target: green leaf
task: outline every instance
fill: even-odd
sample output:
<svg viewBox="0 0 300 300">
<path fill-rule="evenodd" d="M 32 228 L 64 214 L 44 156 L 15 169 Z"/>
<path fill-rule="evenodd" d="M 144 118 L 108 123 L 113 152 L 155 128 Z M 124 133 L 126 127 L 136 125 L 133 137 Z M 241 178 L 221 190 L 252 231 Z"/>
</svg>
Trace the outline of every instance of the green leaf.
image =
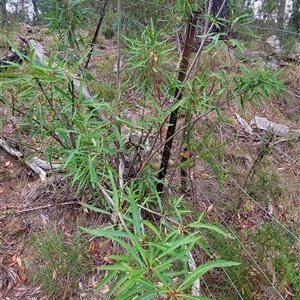
<svg viewBox="0 0 300 300">
<path fill-rule="evenodd" d="M 179 299 L 185 299 L 185 300 L 189 299 L 193 300 L 197 299 L 202 300 L 212 300 L 212 298 L 209 298 L 201 296 L 194 296 L 187 294 L 185 294 L 183 295 L 180 294 L 178 295 Z"/>
<path fill-rule="evenodd" d="M 106 284 L 111 282 L 116 276 L 119 272 L 118 270 L 114 270 L 116 271 L 112 271 L 107 274 L 107 276 L 100 281 L 96 288 L 96 291 L 98 291 L 103 288 Z"/>
<path fill-rule="evenodd" d="M 6 39 L 6 41 L 9 45 L 12 50 L 16 53 L 21 60 L 25 60 L 27 58 L 26 55 L 25 55 L 19 51 L 19 49 L 8 39 Z"/>
<path fill-rule="evenodd" d="M 118 211 L 120 203 L 120 197 L 118 187 L 116 186 L 115 179 L 111 170 L 108 170 L 108 172 L 110 183 L 112 187 L 112 193 L 113 197 L 111 198 L 113 198 L 116 209 Z"/>
<path fill-rule="evenodd" d="M 153 66 L 152 69 L 152 70 L 154 73 L 158 73 L 158 72 L 157 68 Z"/>
<path fill-rule="evenodd" d="M 94 206 L 94 205 L 87 204 L 87 203 L 80 202 L 78 203 L 85 207 L 93 211 L 102 213 L 107 215 L 111 215 L 112 214 L 107 211 Z"/>
<path fill-rule="evenodd" d="M 227 233 L 223 230 L 217 226 L 216 225 L 200 223 L 192 223 L 187 226 L 187 227 L 194 228 L 203 228 L 207 229 L 212 230 L 222 235 L 231 239 L 235 239 L 231 234 Z"/>
<path fill-rule="evenodd" d="M 105 297 L 105 299 L 111 299 L 110 296 L 113 295 L 118 289 L 118 295 L 122 290 L 122 286 L 129 278 L 130 280 L 131 274 L 125 274 L 124 272 L 120 272 L 117 277 L 113 285 L 109 291 L 109 292 Z M 118 296 L 117 296 L 112 299 L 118 299 Z M 120 300 L 122 299 L 120 298 L 119 298 Z"/>
<path fill-rule="evenodd" d="M 141 245 L 139 238 L 140 237 L 137 237 L 133 234 L 130 232 L 128 232 L 128 236 L 129 236 L 133 244 L 133 247 L 129 248 L 128 251 L 133 255 L 134 255 L 135 260 L 138 262 L 140 267 L 144 267 L 149 264 L 147 254 L 145 250 Z M 141 257 L 143 261 L 141 261 L 140 257 Z M 137 254 L 138 252 L 138 256 Z"/>
<path fill-rule="evenodd" d="M 135 290 L 140 290 L 140 289 L 139 279 L 146 275 L 144 273 L 144 271 L 142 270 L 135 269 L 133 270 L 128 272 L 128 279 L 122 285 L 118 291 L 118 294 L 116 299 L 127 299 L 128 295 L 132 295 L 132 291 L 136 296 L 139 292 Z M 141 289 L 141 291 L 145 291 L 145 287 Z"/>
<path fill-rule="evenodd" d="M 124 265 L 120 264 L 116 264 L 112 265 L 107 265 L 99 267 L 99 270 L 109 271 L 113 271 L 126 272 L 128 271 L 128 267 L 127 269 Z M 110 256 L 109 258 L 111 258 Z M 128 258 L 127 259 L 128 261 Z"/>
<path fill-rule="evenodd" d="M 40 104 L 39 106 L 38 104 L 37 108 L 38 118 L 39 124 L 41 129 L 43 129 L 44 125 L 44 116 L 43 111 Z"/>
<path fill-rule="evenodd" d="M 130 248 L 130 245 L 120 238 L 129 238 L 129 235 L 126 233 L 122 231 L 118 231 L 106 229 L 107 230 L 99 229 L 93 229 L 82 227 L 80 227 L 81 229 L 90 234 L 96 236 L 100 237 L 104 237 L 115 241 L 119 243 L 126 248 Z"/>
<path fill-rule="evenodd" d="M 130 204 L 130 212 L 132 216 L 132 220 L 134 229 L 134 232 L 137 237 L 140 237 L 141 235 L 141 221 L 140 215 L 138 210 L 137 205 L 135 201 L 134 195 L 130 189 L 128 188 L 127 190 L 128 200 Z"/>
<path fill-rule="evenodd" d="M 162 239 L 161 235 L 157 229 L 152 223 L 147 220 L 143 220 L 143 224 L 146 226 L 155 233 L 157 238 L 160 240 Z"/>
<path fill-rule="evenodd" d="M 143 300 L 147 300 L 147 299 L 151 300 L 165 294 L 166 295 L 170 293 L 170 289 L 167 288 L 163 286 L 155 286 L 155 284 L 150 280 L 148 278 L 146 279 L 140 277 L 140 278 L 135 279 L 137 283 L 134 289 L 126 291 L 122 294 L 120 298 L 117 299 L 122 300 L 132 300 L 132 299 L 136 300 L 138 299 Z"/>
<path fill-rule="evenodd" d="M 187 100 L 188 99 L 184 98 L 178 101 L 175 101 L 167 110 L 167 114 L 169 114 L 174 111 L 178 109 L 182 106 L 184 105 Z"/>
<path fill-rule="evenodd" d="M 219 261 L 215 261 L 209 262 L 200 266 L 197 268 L 184 279 L 182 283 L 179 287 L 178 290 L 185 290 L 190 287 L 192 286 L 192 284 L 204 274 L 208 271 L 215 268 L 232 266 L 236 266 L 240 264 L 240 263 L 228 261 L 224 261 L 220 260 Z"/>
<path fill-rule="evenodd" d="M 169 254 L 172 255 L 174 250 L 180 247 L 180 246 L 187 245 L 193 242 L 194 242 L 195 244 L 198 239 L 197 235 L 196 237 L 197 232 L 186 237 L 180 238 L 172 243 L 166 244 L 166 245 L 168 248 L 162 253 L 156 257 L 156 260 L 159 260 L 169 255 Z M 185 252 L 184 250 L 181 251 Z"/>
<path fill-rule="evenodd" d="M 90 181 L 94 189 L 96 187 L 99 182 L 98 176 L 96 172 L 95 167 L 93 163 L 92 159 L 89 154 L 88 159 L 88 168 L 90 177 Z"/>
</svg>

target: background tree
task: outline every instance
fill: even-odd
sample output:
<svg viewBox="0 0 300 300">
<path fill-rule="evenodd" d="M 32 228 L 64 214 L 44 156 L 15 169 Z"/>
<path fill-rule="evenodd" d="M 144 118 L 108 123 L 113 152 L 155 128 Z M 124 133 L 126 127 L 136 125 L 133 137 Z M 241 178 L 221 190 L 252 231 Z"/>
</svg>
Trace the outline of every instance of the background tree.
<svg viewBox="0 0 300 300">
<path fill-rule="evenodd" d="M 217 16 L 222 19 L 222 24 L 220 24 L 219 28 L 214 28 L 213 32 L 218 32 L 218 31 L 222 32 L 226 32 L 227 31 L 226 29 L 227 27 L 224 20 L 228 20 L 230 15 L 229 2 L 228 0 L 218 0 L 212 1 L 211 9 L 210 13 L 208 10 L 210 1 L 208 0 L 206 3 L 206 8 L 207 12 L 205 12 L 215 17 Z"/>
<path fill-rule="evenodd" d="M 300 0 L 294 0 L 292 6 L 292 12 L 290 20 L 290 25 L 291 27 L 299 32 L 300 28 Z"/>
<path fill-rule="evenodd" d="M 278 28 L 283 28 L 288 24 L 287 19 L 287 1 L 285 0 L 283 1 L 279 0 L 273 1 L 275 0 L 262 0 L 261 4 L 257 10 L 257 13 L 256 18 L 258 18 L 262 24 L 269 27 Z M 254 1 L 244 1 L 245 4 L 248 5 L 254 6 Z"/>
<path fill-rule="evenodd" d="M 6 4 L 7 0 L 0 0 L 1 11 L 2 15 L 2 21 L 7 21 L 7 15 Z"/>
<path fill-rule="evenodd" d="M 285 27 L 286 23 L 285 14 L 286 16 L 286 0 L 279 0 L 277 4 L 277 21 L 280 27 L 283 28 Z"/>
<path fill-rule="evenodd" d="M 41 20 L 39 11 L 38 4 L 37 0 L 31 0 L 32 2 L 33 7 L 34 11 L 35 17 L 36 22 L 40 22 Z"/>
</svg>

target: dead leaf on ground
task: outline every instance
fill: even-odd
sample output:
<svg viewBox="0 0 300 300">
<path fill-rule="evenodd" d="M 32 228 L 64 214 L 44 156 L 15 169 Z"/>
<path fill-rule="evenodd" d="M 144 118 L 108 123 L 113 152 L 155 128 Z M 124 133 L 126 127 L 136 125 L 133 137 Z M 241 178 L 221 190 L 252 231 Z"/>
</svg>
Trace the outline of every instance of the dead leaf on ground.
<svg viewBox="0 0 300 300">
<path fill-rule="evenodd" d="M 10 161 L 6 161 L 4 167 L 7 168 L 14 165 L 13 164 L 11 161 Z"/>
<path fill-rule="evenodd" d="M 293 293 L 288 289 L 290 288 L 285 287 L 284 289 L 287 294 L 292 297 L 296 296 L 293 294 L 295 293 Z"/>
<path fill-rule="evenodd" d="M 207 213 L 211 212 L 213 209 L 213 204 L 212 204 L 208 206 L 206 210 Z"/>
<path fill-rule="evenodd" d="M 93 276 L 92 281 L 91 283 L 94 288 L 96 288 L 99 283 L 96 279 L 95 281 L 95 279 Z"/>
<path fill-rule="evenodd" d="M 107 263 L 112 264 L 113 262 L 114 261 L 110 260 L 108 256 L 106 256 L 102 259 Z"/>
<path fill-rule="evenodd" d="M 92 240 L 89 245 L 89 249 L 90 251 L 94 251 L 95 249 L 95 242 L 96 241 Z"/>
<path fill-rule="evenodd" d="M 183 151 L 181 154 L 181 156 L 185 159 L 191 158 L 189 157 L 191 156 L 189 151 Z"/>
<path fill-rule="evenodd" d="M 20 268 L 21 266 L 22 268 L 22 261 L 20 257 L 18 255 L 16 258 L 16 261 Z"/>
<path fill-rule="evenodd" d="M 56 279 L 56 274 L 57 276 L 56 270 L 53 270 L 52 277 L 53 280 Z"/>
<path fill-rule="evenodd" d="M 108 285 L 105 285 L 99 292 L 99 294 L 103 296 L 107 294 L 108 293 L 110 289 Z"/>
<path fill-rule="evenodd" d="M 26 281 L 27 277 L 25 273 L 25 270 L 23 266 L 22 266 L 19 271 L 20 282 L 21 281 L 23 283 Z"/>
<path fill-rule="evenodd" d="M 64 234 L 65 232 L 66 237 L 71 238 L 73 237 L 73 235 L 65 231 Z"/>
<path fill-rule="evenodd" d="M 106 239 L 102 241 L 99 243 L 99 249 L 102 253 L 106 253 L 108 251 L 110 244 L 110 240 Z"/>
</svg>

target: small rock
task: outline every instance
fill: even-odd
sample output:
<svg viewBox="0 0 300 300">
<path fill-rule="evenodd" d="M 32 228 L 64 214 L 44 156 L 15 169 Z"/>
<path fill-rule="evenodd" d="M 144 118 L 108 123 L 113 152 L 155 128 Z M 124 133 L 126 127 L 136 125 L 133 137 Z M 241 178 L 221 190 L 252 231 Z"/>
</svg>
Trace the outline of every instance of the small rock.
<svg viewBox="0 0 300 300">
<path fill-rule="evenodd" d="M 273 35 L 269 37 L 266 41 L 267 44 L 272 47 L 275 52 L 276 53 L 277 53 L 281 52 L 282 48 L 281 50 L 280 42 L 277 36 L 275 35 Z"/>
<path fill-rule="evenodd" d="M 272 131 L 275 135 L 280 136 L 282 136 L 288 134 L 290 131 L 289 127 L 283 124 L 277 123 L 270 121 L 266 118 L 259 117 L 255 116 L 255 117 L 251 122 L 251 124 L 256 126 L 258 128 L 267 131 Z"/>
<path fill-rule="evenodd" d="M 294 44 L 294 49 L 293 53 L 294 51 L 294 55 L 295 57 L 293 58 L 299 59 L 300 57 L 300 42 L 296 42 L 295 46 Z"/>
<path fill-rule="evenodd" d="M 251 61 L 249 62 L 254 62 L 254 61 L 259 59 L 265 56 L 266 55 L 261 52 L 257 51 L 245 51 L 241 53 L 239 57 L 242 60 Z"/>
<path fill-rule="evenodd" d="M 273 71 L 277 71 L 281 68 L 280 67 L 278 64 L 271 62 L 263 62 L 263 65 L 268 68 L 272 70 Z"/>
<path fill-rule="evenodd" d="M 15 218 L 9 222 L 4 228 L 4 231 L 9 235 L 15 235 L 20 233 L 26 229 L 25 223 L 19 218 Z"/>
</svg>

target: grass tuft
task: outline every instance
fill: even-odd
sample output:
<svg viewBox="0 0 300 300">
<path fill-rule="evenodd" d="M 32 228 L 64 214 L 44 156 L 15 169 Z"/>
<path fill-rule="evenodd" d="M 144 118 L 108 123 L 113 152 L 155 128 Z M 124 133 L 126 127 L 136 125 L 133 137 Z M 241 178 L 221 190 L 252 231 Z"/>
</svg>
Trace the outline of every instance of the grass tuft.
<svg viewBox="0 0 300 300">
<path fill-rule="evenodd" d="M 90 268 L 90 264 L 86 256 L 88 249 L 87 243 L 78 231 L 67 241 L 63 235 L 63 233 L 56 227 L 49 229 L 43 229 L 35 233 L 34 232 L 32 243 L 37 253 L 34 259 L 39 261 L 39 269 L 33 280 L 42 287 L 43 290 L 49 297 L 54 295 L 60 299 L 67 299 L 72 296 L 72 292 L 75 288 L 79 279 L 86 275 Z"/>
</svg>

